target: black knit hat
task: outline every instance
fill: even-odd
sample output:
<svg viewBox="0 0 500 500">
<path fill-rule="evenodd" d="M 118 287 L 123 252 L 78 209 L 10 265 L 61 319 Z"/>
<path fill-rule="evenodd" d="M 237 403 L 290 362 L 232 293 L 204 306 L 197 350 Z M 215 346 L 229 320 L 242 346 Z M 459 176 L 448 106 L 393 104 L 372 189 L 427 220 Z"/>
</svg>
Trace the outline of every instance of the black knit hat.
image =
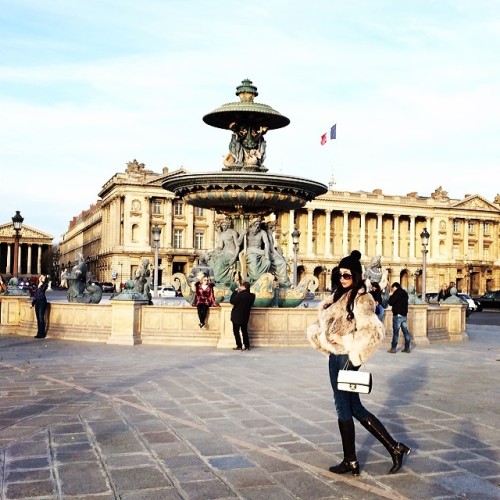
<svg viewBox="0 0 500 500">
<path fill-rule="evenodd" d="M 349 256 L 343 258 L 340 262 L 338 267 L 348 269 L 362 276 L 362 267 L 360 261 L 361 257 L 361 253 L 357 250 L 353 250 Z"/>
</svg>

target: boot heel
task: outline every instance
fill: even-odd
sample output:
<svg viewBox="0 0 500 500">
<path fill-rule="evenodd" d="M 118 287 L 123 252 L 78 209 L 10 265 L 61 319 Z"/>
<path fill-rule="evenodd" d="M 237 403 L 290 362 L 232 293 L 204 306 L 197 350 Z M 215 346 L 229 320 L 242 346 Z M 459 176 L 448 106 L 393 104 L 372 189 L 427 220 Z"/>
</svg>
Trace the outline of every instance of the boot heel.
<svg viewBox="0 0 500 500">
<path fill-rule="evenodd" d="M 329 471 L 334 473 L 341 474 L 351 472 L 353 476 L 358 476 L 360 473 L 359 464 L 357 460 L 353 461 L 343 460 L 339 465 L 330 467 Z"/>
<path fill-rule="evenodd" d="M 403 462 L 403 456 L 411 454 L 411 449 L 402 443 L 397 443 L 393 450 L 391 454 L 393 461 L 393 467 L 389 470 L 389 474 L 392 474 L 398 472 L 402 466 Z"/>
<path fill-rule="evenodd" d="M 401 449 L 402 453 L 408 455 L 411 453 L 411 449 L 402 443 L 398 443 L 398 445 Z"/>
</svg>

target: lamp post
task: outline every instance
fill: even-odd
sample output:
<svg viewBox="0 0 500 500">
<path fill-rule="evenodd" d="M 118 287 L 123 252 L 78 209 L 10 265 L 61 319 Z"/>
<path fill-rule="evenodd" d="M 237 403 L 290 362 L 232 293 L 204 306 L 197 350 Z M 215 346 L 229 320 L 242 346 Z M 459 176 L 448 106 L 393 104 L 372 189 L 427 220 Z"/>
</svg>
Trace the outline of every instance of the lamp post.
<svg viewBox="0 0 500 500">
<path fill-rule="evenodd" d="M 429 242 L 430 235 L 426 227 L 420 234 L 422 245 L 423 262 L 422 271 L 422 300 L 426 301 L 426 263 L 428 250 L 427 249 Z"/>
<path fill-rule="evenodd" d="M 21 231 L 24 218 L 21 216 L 20 211 L 16 211 L 16 214 L 12 218 L 13 227 L 15 232 L 14 249 L 14 255 L 13 276 L 17 278 L 18 272 L 19 248 L 20 231 Z"/>
<path fill-rule="evenodd" d="M 53 286 L 59 286 L 60 277 L 59 266 L 60 252 L 59 248 L 55 248 L 57 249 L 53 250 L 52 257 L 52 278 Z"/>
<path fill-rule="evenodd" d="M 154 297 L 158 297 L 158 252 L 159 244 L 161 233 L 161 228 L 155 224 L 152 229 L 152 233 L 155 250 L 154 265 Z"/>
<path fill-rule="evenodd" d="M 297 256 L 300 238 L 300 232 L 295 226 L 295 228 L 291 235 L 292 236 L 293 250 L 294 254 L 293 275 L 293 280 L 294 286 L 297 286 Z"/>
</svg>

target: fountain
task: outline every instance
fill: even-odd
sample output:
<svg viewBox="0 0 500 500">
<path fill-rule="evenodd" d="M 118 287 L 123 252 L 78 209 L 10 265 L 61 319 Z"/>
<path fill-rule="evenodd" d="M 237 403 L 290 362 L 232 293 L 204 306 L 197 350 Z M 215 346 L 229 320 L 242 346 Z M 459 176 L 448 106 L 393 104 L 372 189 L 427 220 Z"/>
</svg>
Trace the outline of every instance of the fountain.
<svg viewBox="0 0 500 500">
<path fill-rule="evenodd" d="M 163 187 L 193 206 L 208 209 L 215 209 L 217 213 L 227 216 L 220 226 L 216 248 L 199 258 L 201 267 L 210 268 L 214 276 L 216 297 L 220 301 L 228 300 L 231 291 L 239 282 L 249 281 L 256 296 L 256 306 L 269 307 L 273 298 L 273 278 L 277 277 L 279 284 L 279 307 L 294 307 L 300 304 L 308 291 L 314 291 L 319 284 L 315 276 L 305 276 L 295 288 L 289 281 L 286 260 L 274 245 L 273 224 L 264 222 L 264 217 L 274 213 L 299 209 L 317 196 L 327 192 L 327 187 L 321 183 L 302 178 L 268 173 L 265 165 L 266 149 L 265 135 L 268 131 L 285 127 L 290 123 L 289 119 L 267 105 L 254 102 L 254 98 L 258 96 L 257 88 L 247 78 L 235 89 L 240 101 L 225 104 L 203 117 L 204 122 L 211 126 L 231 131 L 229 151 L 224 158 L 222 170 L 218 172 L 187 174 L 183 172 L 174 172 L 164 178 Z M 193 297 L 188 278 L 177 272 L 172 278 L 179 280 L 183 295 L 188 301 Z"/>
</svg>

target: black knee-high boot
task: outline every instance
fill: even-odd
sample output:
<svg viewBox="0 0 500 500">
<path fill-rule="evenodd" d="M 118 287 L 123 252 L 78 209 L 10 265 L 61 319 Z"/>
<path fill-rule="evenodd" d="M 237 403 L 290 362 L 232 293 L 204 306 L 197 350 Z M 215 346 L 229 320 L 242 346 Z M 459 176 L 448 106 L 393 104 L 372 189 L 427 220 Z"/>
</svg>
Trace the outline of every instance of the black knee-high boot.
<svg viewBox="0 0 500 500">
<path fill-rule="evenodd" d="M 354 475 L 359 475 L 359 464 L 356 457 L 355 444 L 355 429 L 353 420 L 342 422 L 339 419 L 338 424 L 340 432 L 344 455 L 344 459 L 339 465 L 330 467 L 328 471 L 339 474 L 350 472 Z"/>
<path fill-rule="evenodd" d="M 389 471 L 390 474 L 395 473 L 401 468 L 403 461 L 403 456 L 406 454 L 410 454 L 411 449 L 402 443 L 395 441 L 380 421 L 372 414 L 369 414 L 361 423 L 376 439 L 380 441 L 389 452 L 393 461 L 393 466 Z"/>
</svg>

